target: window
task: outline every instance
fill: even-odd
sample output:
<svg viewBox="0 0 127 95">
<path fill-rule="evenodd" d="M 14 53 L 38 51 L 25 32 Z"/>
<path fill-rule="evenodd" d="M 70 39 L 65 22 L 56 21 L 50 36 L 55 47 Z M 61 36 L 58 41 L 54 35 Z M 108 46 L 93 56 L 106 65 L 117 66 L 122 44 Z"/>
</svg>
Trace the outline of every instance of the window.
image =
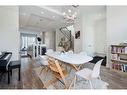
<svg viewBox="0 0 127 95">
<path fill-rule="evenodd" d="M 33 34 L 29 34 L 21 33 L 21 48 L 19 49 L 23 50 L 27 50 L 28 46 L 33 45 L 31 44 L 36 44 L 36 39 L 37 35 Z"/>
</svg>

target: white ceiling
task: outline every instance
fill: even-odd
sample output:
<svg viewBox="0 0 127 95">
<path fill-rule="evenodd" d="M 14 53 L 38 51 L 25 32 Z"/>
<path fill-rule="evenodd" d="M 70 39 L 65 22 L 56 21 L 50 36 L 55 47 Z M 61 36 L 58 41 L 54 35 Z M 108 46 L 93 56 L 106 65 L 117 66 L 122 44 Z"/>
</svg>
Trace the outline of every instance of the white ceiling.
<svg viewBox="0 0 127 95">
<path fill-rule="evenodd" d="M 42 31 L 55 30 L 57 28 L 59 28 L 63 26 L 67 26 L 68 25 L 64 19 L 63 14 L 63 12 L 67 12 L 69 8 L 70 9 L 72 10 L 72 14 L 76 9 L 78 12 L 78 16 L 76 17 L 80 18 L 82 15 L 86 15 L 96 13 L 101 14 L 99 13 L 104 13 L 106 8 L 104 7 L 106 6 L 79 6 L 75 9 L 73 6 L 69 5 L 71 6 L 20 6 L 19 9 L 19 28 L 21 29 L 25 29 L 34 31 L 38 31 L 38 32 Z M 41 13 L 42 12 L 44 13 Z"/>
</svg>

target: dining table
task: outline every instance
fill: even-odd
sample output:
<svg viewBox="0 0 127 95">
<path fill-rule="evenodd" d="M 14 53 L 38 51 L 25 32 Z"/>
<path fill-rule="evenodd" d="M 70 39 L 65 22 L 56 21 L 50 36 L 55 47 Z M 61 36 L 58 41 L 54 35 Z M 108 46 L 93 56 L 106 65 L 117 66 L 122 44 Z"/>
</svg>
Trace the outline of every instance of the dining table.
<svg viewBox="0 0 127 95">
<path fill-rule="evenodd" d="M 80 68 L 76 66 L 78 65 L 81 65 L 87 63 L 93 59 L 93 57 L 87 55 L 72 53 L 68 53 L 64 52 L 66 53 L 57 52 L 54 52 L 50 53 L 46 53 L 47 56 L 55 59 L 59 61 L 61 61 L 70 65 L 73 66 L 76 71 L 80 70 L 78 69 Z"/>
</svg>

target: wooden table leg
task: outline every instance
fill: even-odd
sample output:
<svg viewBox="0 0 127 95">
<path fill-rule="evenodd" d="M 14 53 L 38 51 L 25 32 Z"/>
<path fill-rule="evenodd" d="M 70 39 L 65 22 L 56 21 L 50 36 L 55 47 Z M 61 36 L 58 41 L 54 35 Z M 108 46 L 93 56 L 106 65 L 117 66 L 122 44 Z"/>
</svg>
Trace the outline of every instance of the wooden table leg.
<svg viewBox="0 0 127 95">
<path fill-rule="evenodd" d="M 79 71 L 79 67 L 78 69 L 77 66 L 73 64 L 69 64 L 72 65 L 73 68 L 77 71 Z"/>
</svg>

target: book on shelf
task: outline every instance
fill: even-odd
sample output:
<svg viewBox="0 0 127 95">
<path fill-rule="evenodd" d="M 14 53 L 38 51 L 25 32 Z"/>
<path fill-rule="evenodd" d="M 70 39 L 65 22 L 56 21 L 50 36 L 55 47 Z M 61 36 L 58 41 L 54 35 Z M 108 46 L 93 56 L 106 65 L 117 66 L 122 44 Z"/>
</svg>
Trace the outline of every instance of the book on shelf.
<svg viewBox="0 0 127 95">
<path fill-rule="evenodd" d="M 124 53 L 126 53 L 127 55 L 127 47 L 125 47 L 124 51 L 125 49 Z"/>
<path fill-rule="evenodd" d="M 111 52 L 114 53 L 127 53 L 127 47 L 117 47 L 114 46 L 111 48 Z"/>
<path fill-rule="evenodd" d="M 121 48 L 117 48 L 117 52 L 116 50 L 117 53 L 121 53 Z"/>
<path fill-rule="evenodd" d="M 121 64 L 121 71 L 124 72 L 124 66 L 125 65 Z"/>
<path fill-rule="evenodd" d="M 127 65 L 125 63 L 124 68 L 124 72 L 127 72 Z"/>
<path fill-rule="evenodd" d="M 123 72 L 127 72 L 127 65 L 126 64 L 122 64 L 112 63 L 112 69 L 118 70 Z"/>
<path fill-rule="evenodd" d="M 116 47 L 112 47 L 111 51 L 114 53 L 116 53 L 117 49 Z"/>
</svg>

